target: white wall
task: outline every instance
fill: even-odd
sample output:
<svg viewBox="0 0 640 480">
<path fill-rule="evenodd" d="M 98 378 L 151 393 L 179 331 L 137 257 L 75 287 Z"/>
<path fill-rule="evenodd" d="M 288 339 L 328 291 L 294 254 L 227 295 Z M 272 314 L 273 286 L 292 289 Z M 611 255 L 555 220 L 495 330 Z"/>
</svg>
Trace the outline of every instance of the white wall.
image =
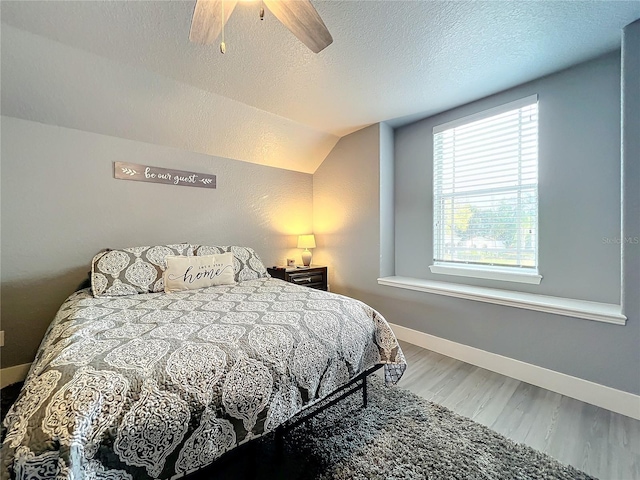
<svg viewBox="0 0 640 480">
<path fill-rule="evenodd" d="M 43 334 L 61 303 L 87 275 L 92 257 L 101 249 L 141 245 L 183 242 L 210 244 L 237 244 L 254 247 L 267 265 L 282 264 L 287 256 L 299 256 L 295 234 L 312 231 L 312 175 L 188 152 L 182 150 L 27 121 L 3 116 L 1 120 L 1 260 L 2 328 L 5 332 L 5 345 L 2 349 L 2 368 L 32 361 Z M 117 180 L 113 178 L 113 161 L 123 161 L 217 175 L 217 189 L 207 189 Z"/>
<path fill-rule="evenodd" d="M 627 310 L 627 326 L 621 326 L 381 286 L 376 281 L 381 263 L 380 241 L 381 203 L 387 193 L 380 190 L 380 172 L 386 169 L 384 152 L 388 145 L 383 126 L 372 126 L 341 139 L 314 175 L 314 230 L 321 240 L 316 257 L 319 262 L 328 262 L 331 270 L 332 290 L 359 298 L 380 311 L 388 321 L 422 332 L 632 393 L 640 393 L 640 378 L 636 372 L 640 361 L 640 312 Z M 574 218 L 564 218 L 568 225 L 577 220 L 589 222 L 580 229 L 581 235 L 591 246 L 606 250 L 599 253 L 597 265 L 582 270 L 571 258 L 567 268 L 576 268 L 579 273 L 598 271 L 601 278 L 612 282 L 596 292 L 597 300 L 618 302 L 620 293 L 620 246 L 602 244 L 602 236 L 620 237 L 620 180 L 619 101 L 620 95 L 618 61 L 609 56 L 558 74 L 565 80 L 549 79 L 557 90 L 554 98 L 568 102 L 580 106 L 579 115 L 605 115 L 602 142 L 580 134 L 579 124 L 568 124 L 566 143 L 559 142 L 558 162 L 568 161 L 578 182 L 570 187 L 581 194 L 581 203 L 575 205 L 558 191 L 551 202 L 558 211 L 573 212 Z M 396 162 L 406 146 L 407 136 L 424 147 L 413 172 L 395 172 L 396 226 L 403 208 L 412 209 L 417 222 L 428 223 L 429 209 L 421 200 L 430 195 L 429 184 L 418 182 L 429 171 L 428 156 L 429 119 L 405 127 L 395 135 Z M 424 251 L 430 251 L 429 236 L 419 235 L 412 243 L 402 242 L 396 234 L 396 272 L 401 268 L 414 274 L 428 270 L 423 258 Z M 592 178 L 572 152 L 582 140 L 598 154 L 588 157 L 603 173 L 599 179 Z M 576 293 L 576 297 L 592 293 L 583 278 L 575 278 L 576 285 L 556 284 L 560 295 Z M 543 221 L 548 228 L 564 227 L 556 212 L 550 212 Z M 626 270 L 635 272 L 640 267 L 636 250 L 625 259 Z M 630 224 L 636 228 L 640 213 L 637 206 L 629 208 Z M 561 182 L 552 171 L 546 171 L 545 182 Z M 637 170 L 632 168 L 629 184 L 638 185 Z M 640 157 L 637 148 L 627 153 L 632 162 Z M 573 252 L 564 245 L 557 245 L 563 254 L 571 256 Z M 575 97 L 576 92 L 590 92 L 580 103 Z M 634 288 L 636 297 L 640 287 L 636 282 L 624 288 Z M 610 118 L 612 109 L 618 112 L 617 118 Z M 544 254 L 551 254 L 549 243 Z M 594 207 L 600 213 L 591 216 Z M 420 212 L 426 219 L 417 219 Z M 634 44 L 636 54 L 640 45 Z"/>
</svg>

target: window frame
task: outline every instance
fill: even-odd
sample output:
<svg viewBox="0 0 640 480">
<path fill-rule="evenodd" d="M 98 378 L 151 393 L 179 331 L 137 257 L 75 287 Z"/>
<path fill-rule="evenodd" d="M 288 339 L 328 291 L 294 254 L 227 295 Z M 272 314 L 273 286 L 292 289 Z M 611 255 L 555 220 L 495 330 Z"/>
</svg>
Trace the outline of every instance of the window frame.
<svg viewBox="0 0 640 480">
<path fill-rule="evenodd" d="M 536 180 L 536 209 L 535 242 L 535 267 L 509 266 L 498 266 L 457 262 L 435 261 L 437 228 L 436 199 L 436 164 L 434 151 L 432 194 L 433 205 L 432 210 L 433 217 L 432 222 L 433 233 L 432 240 L 432 256 L 433 264 L 429 266 L 431 273 L 502 281 L 519 283 L 540 284 L 543 277 L 539 272 L 539 231 L 538 227 L 539 197 L 538 180 Z M 539 133 L 539 103 L 537 93 L 529 96 L 447 122 L 433 127 L 432 140 L 436 134 L 494 116 L 535 104 L 538 104 L 538 122 L 536 126 Z M 539 152 L 535 162 L 537 167 L 539 164 Z M 521 188 L 520 184 L 514 191 Z"/>
</svg>

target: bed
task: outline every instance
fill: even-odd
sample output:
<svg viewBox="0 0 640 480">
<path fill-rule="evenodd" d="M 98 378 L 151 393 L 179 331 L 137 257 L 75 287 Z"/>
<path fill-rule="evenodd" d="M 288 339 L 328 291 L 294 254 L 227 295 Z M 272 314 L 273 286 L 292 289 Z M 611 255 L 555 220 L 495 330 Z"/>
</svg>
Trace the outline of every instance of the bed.
<svg viewBox="0 0 640 480">
<path fill-rule="evenodd" d="M 103 478 L 107 479 L 180 478 L 209 465 L 226 452 L 278 428 L 362 376 L 376 365 L 383 365 L 387 385 L 396 384 L 406 367 L 404 356 L 387 322 L 378 312 L 361 302 L 347 297 L 292 284 L 270 277 L 256 253 L 251 248 L 181 244 L 104 251 L 92 261 L 91 287 L 77 291 L 63 303 L 45 335 L 19 397 L 5 417 L 6 435 L 2 447 L 2 478 L 35 479 Z M 165 293 L 167 258 L 218 255 L 231 253 L 234 283 Z"/>
</svg>

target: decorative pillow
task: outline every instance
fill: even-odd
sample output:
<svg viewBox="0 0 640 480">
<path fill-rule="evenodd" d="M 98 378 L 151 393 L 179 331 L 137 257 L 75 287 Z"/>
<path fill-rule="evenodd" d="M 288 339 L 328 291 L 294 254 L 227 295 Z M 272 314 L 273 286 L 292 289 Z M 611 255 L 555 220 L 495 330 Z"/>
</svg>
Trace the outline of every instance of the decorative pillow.
<svg viewBox="0 0 640 480">
<path fill-rule="evenodd" d="M 185 243 L 165 246 L 146 246 L 127 248 L 116 250 L 107 250 L 99 253 L 92 259 L 91 282 L 93 296 L 115 296 L 164 291 L 163 273 L 166 268 L 165 256 L 170 256 L 182 255 L 193 256 L 191 245 Z"/>
<path fill-rule="evenodd" d="M 213 255 L 230 252 L 233 254 L 234 276 L 236 282 L 257 279 L 269 276 L 265 266 L 256 252 L 252 248 L 237 246 L 214 246 L 192 245 L 194 255 L 198 256 Z"/>
<path fill-rule="evenodd" d="M 164 289 L 166 293 L 188 290 L 203 288 L 216 285 L 222 285 L 235 284 L 234 276 L 233 257 L 232 253 L 202 256 L 166 256 L 167 267 L 164 273 Z"/>
</svg>

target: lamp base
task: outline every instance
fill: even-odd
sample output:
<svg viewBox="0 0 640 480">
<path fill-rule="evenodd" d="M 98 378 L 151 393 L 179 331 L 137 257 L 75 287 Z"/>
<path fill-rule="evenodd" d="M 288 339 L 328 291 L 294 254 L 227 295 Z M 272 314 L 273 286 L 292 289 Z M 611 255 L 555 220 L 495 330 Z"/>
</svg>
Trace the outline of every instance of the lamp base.
<svg viewBox="0 0 640 480">
<path fill-rule="evenodd" d="M 302 254 L 303 265 L 305 266 L 309 266 L 311 262 L 312 257 L 312 253 L 307 249 L 305 249 L 305 250 Z"/>
</svg>

